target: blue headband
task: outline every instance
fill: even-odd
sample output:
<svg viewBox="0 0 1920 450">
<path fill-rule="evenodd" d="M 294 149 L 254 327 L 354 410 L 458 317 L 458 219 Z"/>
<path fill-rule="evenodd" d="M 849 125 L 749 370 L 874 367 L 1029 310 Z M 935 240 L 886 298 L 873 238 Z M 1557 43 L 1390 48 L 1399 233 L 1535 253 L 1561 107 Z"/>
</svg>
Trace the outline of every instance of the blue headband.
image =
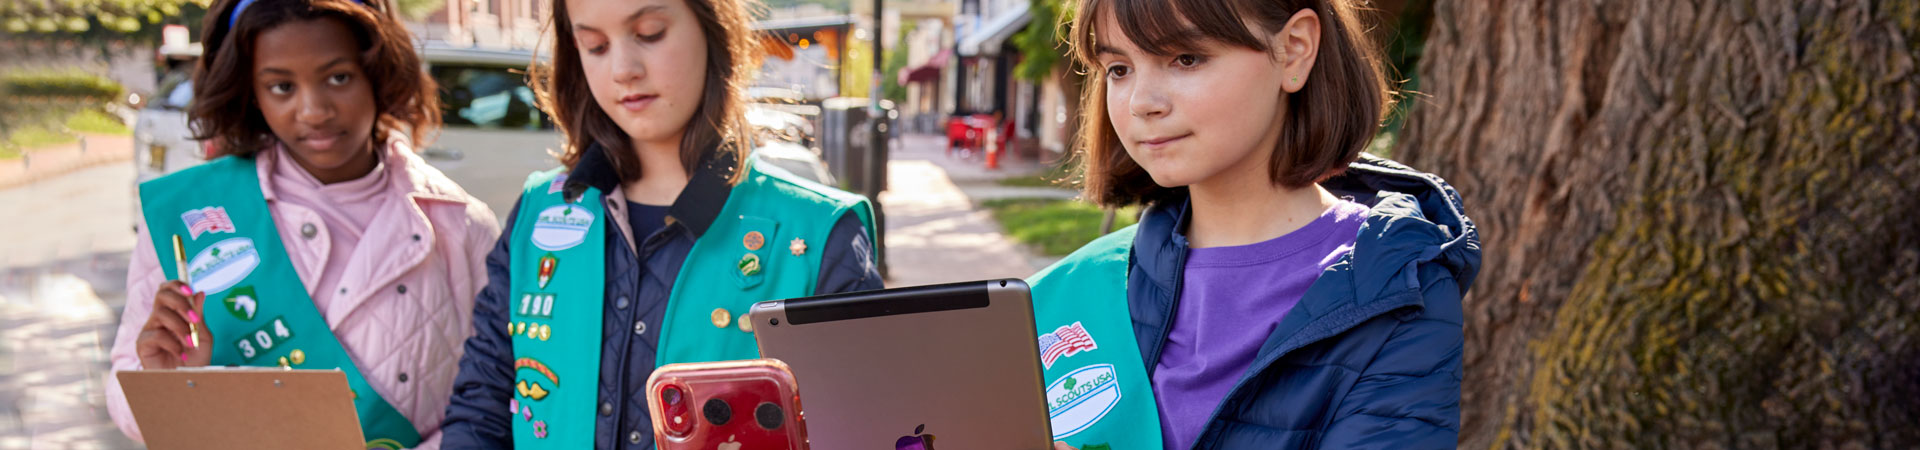
<svg viewBox="0 0 1920 450">
<path fill-rule="evenodd" d="M 229 24 L 229 29 L 233 29 L 243 10 L 257 1 L 258 0 L 240 0 L 238 3 L 230 13 L 228 20 Z M 353 0 L 357 3 L 365 5 L 367 4 L 366 0 Z"/>
</svg>

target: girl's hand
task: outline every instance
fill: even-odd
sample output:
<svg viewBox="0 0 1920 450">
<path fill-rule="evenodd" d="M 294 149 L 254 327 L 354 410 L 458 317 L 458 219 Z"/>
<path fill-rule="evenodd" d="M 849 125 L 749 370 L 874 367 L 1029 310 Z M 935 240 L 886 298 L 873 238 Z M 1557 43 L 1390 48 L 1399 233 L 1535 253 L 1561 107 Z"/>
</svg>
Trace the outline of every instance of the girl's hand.
<svg viewBox="0 0 1920 450">
<path fill-rule="evenodd" d="M 186 284 L 174 280 L 162 284 L 155 295 L 153 308 L 136 341 L 136 352 L 145 369 L 172 369 L 180 367 L 195 367 L 209 365 L 213 338 L 201 315 L 205 297 L 204 293 L 191 293 Z M 190 321 L 199 338 L 197 345 L 190 343 Z"/>
<path fill-rule="evenodd" d="M 1053 450 L 1077 450 L 1065 442 L 1055 441 L 1053 444 Z"/>
</svg>

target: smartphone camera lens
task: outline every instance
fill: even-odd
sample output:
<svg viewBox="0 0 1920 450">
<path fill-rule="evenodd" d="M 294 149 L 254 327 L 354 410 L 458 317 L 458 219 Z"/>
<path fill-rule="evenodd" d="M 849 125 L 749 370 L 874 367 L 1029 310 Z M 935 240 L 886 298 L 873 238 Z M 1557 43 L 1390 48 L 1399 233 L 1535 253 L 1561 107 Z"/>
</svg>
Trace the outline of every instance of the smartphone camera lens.
<svg viewBox="0 0 1920 450">
<path fill-rule="evenodd" d="M 673 385 L 668 385 L 661 388 L 660 399 L 662 405 L 664 430 L 670 435 L 676 437 L 685 437 L 692 432 L 695 424 L 691 416 L 683 388 Z"/>
<path fill-rule="evenodd" d="M 683 393 L 677 387 L 671 386 L 667 386 L 662 393 L 662 397 L 663 401 L 666 406 L 676 406 L 683 401 Z"/>
<path fill-rule="evenodd" d="M 703 413 L 705 418 L 711 423 L 716 426 L 723 426 L 730 422 L 732 413 L 730 406 L 725 402 L 717 398 L 708 400 L 703 407 Z"/>
<path fill-rule="evenodd" d="M 783 424 L 784 418 L 784 414 L 781 407 L 770 402 L 762 402 L 755 408 L 755 417 L 758 425 L 767 430 L 776 430 Z"/>
<path fill-rule="evenodd" d="M 778 326 L 780 322 L 778 318 L 770 318 L 769 323 L 773 326 Z"/>
</svg>

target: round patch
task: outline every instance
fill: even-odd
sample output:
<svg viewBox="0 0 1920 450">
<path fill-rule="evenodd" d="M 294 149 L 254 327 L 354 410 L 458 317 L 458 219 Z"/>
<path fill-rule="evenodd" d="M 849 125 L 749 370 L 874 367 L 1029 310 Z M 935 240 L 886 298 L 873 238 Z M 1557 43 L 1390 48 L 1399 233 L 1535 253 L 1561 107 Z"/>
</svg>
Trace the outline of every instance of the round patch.
<svg viewBox="0 0 1920 450">
<path fill-rule="evenodd" d="M 572 205 L 555 205 L 544 210 L 538 215 L 530 238 L 535 246 L 544 250 L 555 251 L 565 250 L 584 242 L 589 229 L 595 219 L 585 208 Z"/>
<path fill-rule="evenodd" d="M 1121 399 L 1121 392 L 1116 378 L 1117 372 L 1112 364 L 1098 364 L 1077 369 L 1062 376 L 1047 387 L 1045 393 L 1055 440 L 1059 440 L 1090 428 L 1111 412 Z"/>
<path fill-rule="evenodd" d="M 718 328 L 726 328 L 731 322 L 731 313 L 723 308 L 716 308 L 711 314 L 711 320 L 714 326 Z"/>
<path fill-rule="evenodd" d="M 246 278 L 262 261 L 252 239 L 241 237 L 236 237 L 223 240 L 203 249 L 192 258 L 185 270 L 191 275 L 193 291 L 211 295 L 231 288 Z"/>
<path fill-rule="evenodd" d="M 763 247 L 765 243 L 765 238 L 763 234 L 757 231 L 749 231 L 743 238 L 743 244 L 746 249 L 750 251 L 756 251 Z"/>
</svg>

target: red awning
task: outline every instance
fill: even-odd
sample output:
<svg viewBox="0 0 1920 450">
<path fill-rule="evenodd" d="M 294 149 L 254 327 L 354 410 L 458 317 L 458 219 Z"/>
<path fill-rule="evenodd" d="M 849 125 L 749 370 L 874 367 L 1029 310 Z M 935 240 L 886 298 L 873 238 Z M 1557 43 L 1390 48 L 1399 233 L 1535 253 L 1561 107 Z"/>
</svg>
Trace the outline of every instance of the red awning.
<svg viewBox="0 0 1920 450">
<path fill-rule="evenodd" d="M 904 68 L 897 75 L 899 83 L 903 85 L 912 83 L 933 81 L 939 79 L 942 69 L 951 57 L 952 49 L 943 49 L 928 60 L 925 64 Z"/>
</svg>

